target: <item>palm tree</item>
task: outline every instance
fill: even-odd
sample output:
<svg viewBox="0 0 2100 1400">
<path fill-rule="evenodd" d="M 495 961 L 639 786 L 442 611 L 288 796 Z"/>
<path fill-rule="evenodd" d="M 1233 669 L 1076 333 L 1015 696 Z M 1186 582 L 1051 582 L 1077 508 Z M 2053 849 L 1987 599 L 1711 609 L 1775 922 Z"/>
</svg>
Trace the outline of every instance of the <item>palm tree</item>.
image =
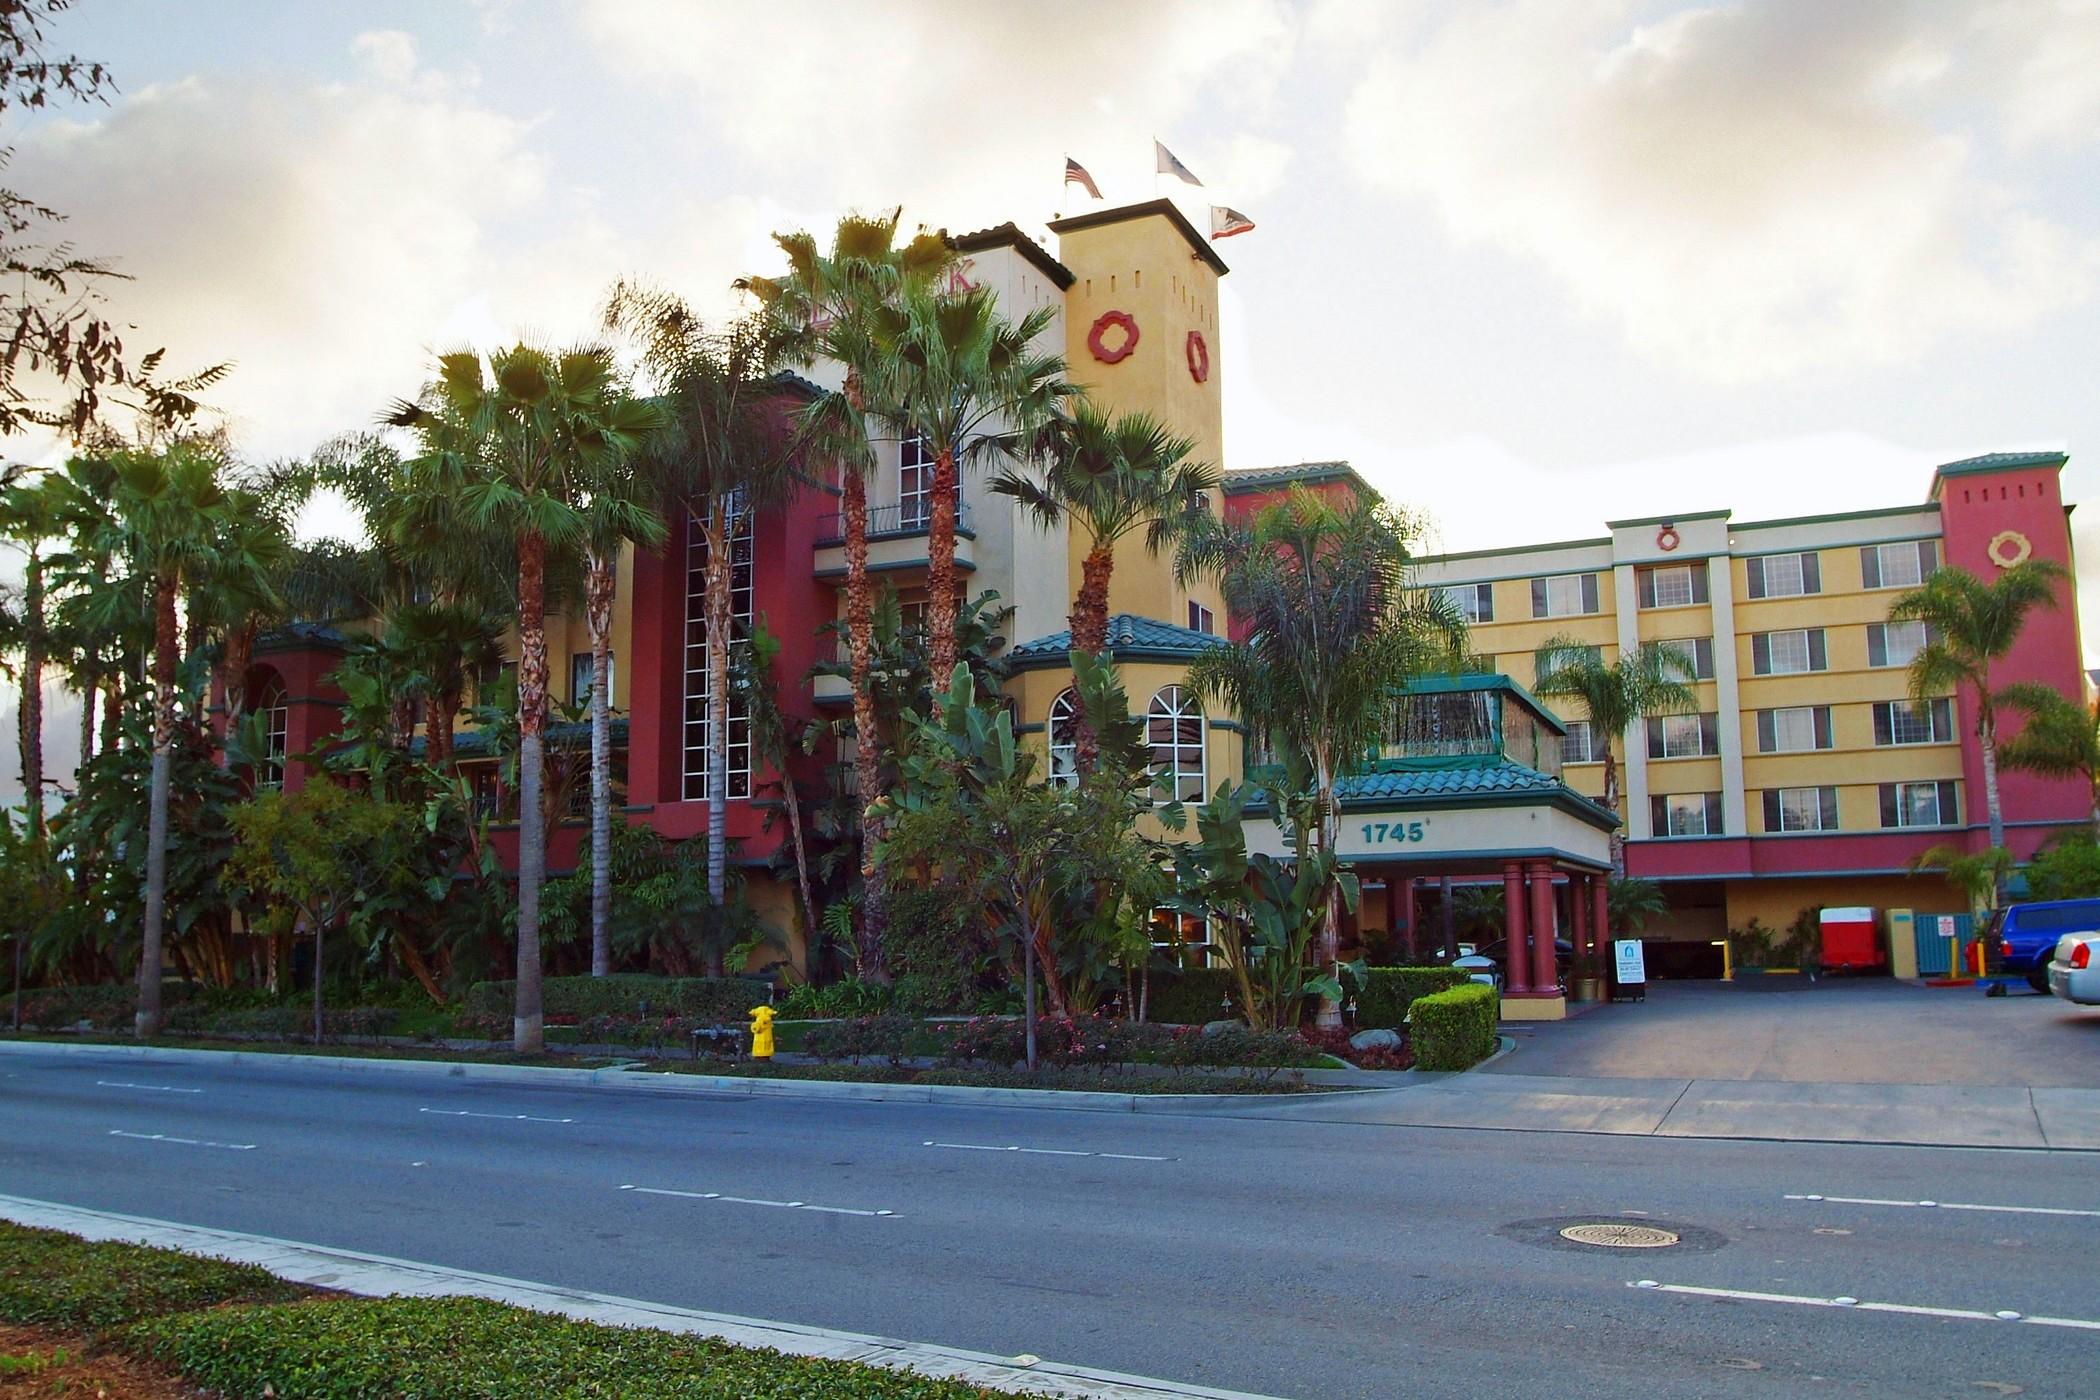
<svg viewBox="0 0 2100 1400">
<path fill-rule="evenodd" d="M 2025 715 L 2025 723 L 2018 734 L 1998 745 L 2001 765 L 2054 778 L 2083 778 L 2091 795 L 2093 836 L 2100 840 L 2100 705 L 2090 707 L 2071 700 L 2051 686 L 2036 682 L 2022 682 L 2007 686 L 1997 695 L 1997 703 Z"/>
<path fill-rule="evenodd" d="M 624 284 L 615 289 L 607 310 L 607 325 L 634 334 L 661 403 L 660 426 L 645 442 L 636 469 L 672 510 L 680 511 L 699 528 L 706 552 L 703 592 L 708 675 L 707 764 L 708 835 L 708 895 L 719 909 L 727 898 L 727 819 L 731 649 L 738 644 L 733 608 L 735 538 L 753 517 L 785 504 L 801 486 L 790 466 L 785 384 L 776 371 L 788 338 L 778 318 L 757 312 L 711 328 L 679 297 Z"/>
<path fill-rule="evenodd" d="M 196 577 L 210 562 L 221 525 L 225 495 L 218 478 L 223 463 L 215 451 L 202 444 L 178 442 L 161 452 L 126 451 L 113 455 L 114 477 L 111 510 L 102 527 L 107 533 L 94 547 L 126 561 L 132 575 L 151 585 L 153 627 L 151 675 L 153 712 L 145 891 L 135 1031 L 141 1038 L 157 1034 L 161 1021 L 161 990 L 168 847 L 170 782 L 176 715 L 177 666 L 179 657 L 178 595 L 185 577 Z"/>
<path fill-rule="evenodd" d="M 947 691 L 956 660 L 955 624 L 958 606 L 954 560 L 959 470 L 1000 460 L 1023 461 L 1037 449 L 1064 401 L 1079 391 L 1066 380 L 1063 357 L 1036 349 L 1035 343 L 1055 321 L 1055 308 L 1042 307 L 1012 322 L 1003 318 L 988 287 L 951 293 L 928 286 L 907 286 L 893 304 L 877 308 L 868 318 L 878 374 L 867 383 L 871 406 L 900 439 L 916 437 L 934 460 L 928 540 L 928 626 L 931 679 L 936 695 Z"/>
<path fill-rule="evenodd" d="M 1185 583 L 1202 572 L 1217 575 L 1228 609 L 1252 629 L 1245 643 L 1220 642 L 1190 665 L 1188 682 L 1202 694 L 1224 698 L 1256 734 L 1298 761 L 1309 774 L 1318 850 L 1332 853 L 1339 845 L 1339 810 L 1334 794 L 1338 779 L 1374 752 L 1396 696 L 1411 679 L 1436 669 L 1453 669 L 1465 651 L 1465 623 L 1440 595 L 1411 588 L 1408 571 L 1423 524 L 1370 496 L 1337 503 L 1296 487 L 1284 500 L 1266 507 L 1244 524 L 1206 515 L 1194 522 L 1177 549 L 1177 571 Z M 1314 955 L 1322 965 L 1332 965 L 1339 952 L 1339 907 L 1330 895 Z M 1319 1015 L 1321 1024 L 1338 1024 L 1339 1006 L 1324 998 Z"/>
<path fill-rule="evenodd" d="M 45 833 L 43 749 L 43 670 L 52 648 L 51 620 L 46 604 L 50 545 L 65 529 L 60 497 L 48 478 L 30 479 L 12 469 L 0 490 L 0 536 L 18 546 L 24 554 L 24 571 L 19 614 L 14 630 L 21 657 L 18 672 L 20 687 L 19 735 L 22 782 L 26 807 L 26 837 L 33 844 L 41 842 Z"/>
<path fill-rule="evenodd" d="M 1909 664 L 1909 685 L 1914 704 L 1922 705 L 1952 689 L 1968 687 L 1975 704 L 1991 847 L 2004 847 L 2004 825 L 1999 791 L 1996 697 L 1991 668 L 2012 650 L 2030 613 L 2037 607 L 2056 608 L 2058 583 L 2067 576 L 2063 567 L 2049 560 L 2030 559 L 2005 569 L 1989 584 L 1967 570 L 1944 566 L 1892 602 L 1888 615 L 1891 622 L 1921 621 L 1928 627 L 1928 639 Z"/>
<path fill-rule="evenodd" d="M 586 346 L 558 353 L 522 344 L 490 354 L 486 367 L 476 351 L 452 352 L 439 358 L 437 375 L 417 402 L 398 402 L 383 421 L 418 433 L 424 453 L 410 464 L 411 508 L 399 522 L 403 530 L 457 507 L 480 529 L 499 529 L 515 539 L 517 558 L 520 822 L 514 1048 L 520 1054 L 544 1051 L 540 945 L 540 891 L 545 877 L 546 817 L 542 801 L 549 676 L 545 622 L 548 567 L 585 542 L 584 502 L 604 463 L 631 455 L 659 422 L 657 410 L 627 394 L 608 349 Z"/>
<path fill-rule="evenodd" d="M 1620 794 L 1616 744 L 1635 724 L 1652 717 L 1697 712 L 1694 669 L 1680 648 L 1664 643 L 1642 643 L 1607 665 L 1596 647 L 1563 634 L 1549 639 L 1538 653 L 1535 693 L 1540 697 L 1580 700 L 1595 741 L 1601 741 L 1604 778 L 1603 805 L 1618 813 Z M 1625 876 L 1624 820 L 1612 832 L 1611 844 L 1614 876 Z"/>
<path fill-rule="evenodd" d="M 1081 585 L 1069 618 L 1072 648 L 1098 656 L 1107 646 L 1110 585 L 1118 542 L 1143 527 L 1147 549 L 1155 553 L 1194 518 L 1207 513 L 1205 493 L 1218 487 L 1217 468 L 1189 461 L 1194 441 L 1170 434 L 1158 420 L 1141 412 L 1112 415 L 1081 399 L 1053 434 L 1050 457 L 1039 481 L 1015 471 L 1003 473 L 991 483 L 992 491 L 1015 498 L 1047 528 L 1069 518 L 1086 531 L 1090 545 L 1082 563 Z M 1081 774 L 1093 770 L 1098 739 L 1083 710 L 1076 717 L 1075 764 Z"/>
<path fill-rule="evenodd" d="M 878 722 L 872 673 L 874 597 L 869 578 L 867 477 L 873 466 L 865 387 L 876 368 L 869 324 L 873 310 L 893 303 L 905 287 L 929 285 L 957 256 L 944 234 L 923 230 L 900 245 L 897 239 L 901 207 L 882 216 L 846 215 L 836 225 L 828 254 L 805 232 L 776 235 L 775 241 L 787 257 L 790 272 L 783 278 L 748 277 L 736 285 L 755 294 L 792 338 L 784 349 L 806 367 L 821 359 L 844 367 L 843 386 L 808 403 L 801 416 L 805 440 L 818 459 L 835 465 L 840 479 L 847 640 L 853 707 L 863 885 L 857 971 L 864 981 L 885 982 L 889 979 L 884 951 L 887 906 L 882 875 L 872 858 L 880 840 L 881 755 L 875 738 Z"/>
<path fill-rule="evenodd" d="M 194 630 L 214 634 L 219 647 L 214 672 L 226 711 L 222 737 L 231 733 L 247 706 L 246 683 L 258 635 L 265 625 L 283 617 L 286 605 L 282 589 L 294 557 L 286 500 L 241 486 L 227 490 L 213 547 L 187 589 Z M 222 741 L 221 766 L 231 765 L 231 758 Z"/>
</svg>

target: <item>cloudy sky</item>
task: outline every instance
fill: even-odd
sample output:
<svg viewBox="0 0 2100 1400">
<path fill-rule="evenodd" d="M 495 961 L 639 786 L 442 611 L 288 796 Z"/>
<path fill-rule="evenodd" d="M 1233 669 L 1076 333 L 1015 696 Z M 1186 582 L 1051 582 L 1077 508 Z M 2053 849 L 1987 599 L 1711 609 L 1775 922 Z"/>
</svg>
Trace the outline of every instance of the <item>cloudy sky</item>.
<svg viewBox="0 0 2100 1400">
<path fill-rule="evenodd" d="M 2100 628 L 2100 0 L 1771 0 L 1683 4 L 1598 0 L 1271 0 L 703 4 L 677 0 L 431 0 L 322 4 L 81 0 L 56 45 L 110 61 L 124 91 L 109 108 L 61 111 L 17 131 L 12 183 L 73 214 L 73 239 L 137 276 L 121 306 L 182 362 L 237 361 L 220 399 L 252 455 L 298 455 L 414 388 L 431 347 L 583 334 L 610 279 L 640 272 L 707 302 L 767 260 L 769 232 L 902 201 L 910 218 L 960 231 L 1010 219 L 1034 231 L 1068 204 L 1058 174 L 1070 153 L 1118 200 L 1149 198 L 1155 133 L 1259 229 L 1229 242 L 1222 352 L 1229 467 L 1346 456 L 1389 494 L 1433 511 L 1448 549 L 1596 534 L 1607 517 L 1725 507 L 1753 519 L 1921 500 L 1932 463 L 2005 447 L 2069 447 L 2091 638 Z"/>
</svg>

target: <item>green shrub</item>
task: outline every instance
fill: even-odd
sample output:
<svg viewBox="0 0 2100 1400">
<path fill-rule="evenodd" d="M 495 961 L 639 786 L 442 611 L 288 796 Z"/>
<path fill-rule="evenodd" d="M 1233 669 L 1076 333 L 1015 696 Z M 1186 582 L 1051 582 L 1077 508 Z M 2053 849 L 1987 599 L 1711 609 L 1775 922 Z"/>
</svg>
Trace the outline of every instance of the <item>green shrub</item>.
<svg viewBox="0 0 2100 1400">
<path fill-rule="evenodd" d="M 190 1383 L 232 1396 L 297 1395 L 303 1400 L 386 1400 L 401 1396 L 473 1396 L 483 1400 L 535 1400 L 552 1395 L 622 1396 L 624 1400 L 721 1400 L 749 1396 L 862 1397 L 868 1400 L 992 1400 L 991 1393 L 963 1383 L 837 1361 L 806 1359 L 696 1336 L 596 1325 L 475 1298 L 328 1299 L 294 1306 L 232 1308 L 157 1319 L 129 1332 L 127 1345 L 179 1370 Z"/>
<path fill-rule="evenodd" d="M 549 1017 L 644 1016 L 687 1016 L 719 1024 L 743 1023 L 752 1007 L 770 1002 L 770 982 L 759 978 L 672 978 L 641 974 L 618 974 L 605 977 L 553 977 L 543 981 L 543 1013 Z M 513 1014 L 516 983 L 509 981 L 474 983 L 465 997 L 464 1014 L 481 1024 L 499 1023 L 507 1036 Z"/>
<path fill-rule="evenodd" d="M 1227 969 L 1216 968 L 1151 972 L 1146 1002 L 1146 1020 L 1162 1023 L 1198 1025 L 1231 1017 L 1237 1014 L 1229 1005 L 1236 1000 L 1233 976 Z"/>
<path fill-rule="evenodd" d="M 304 1291 L 256 1267 L 133 1245 L 90 1242 L 71 1235 L 0 1222 L 0 1321 L 86 1330 L 110 1328 L 167 1312 L 234 1301 L 261 1302 L 298 1298 Z"/>
<path fill-rule="evenodd" d="M 803 1038 L 803 1052 L 824 1061 L 848 1060 L 858 1065 L 863 1059 L 884 1058 L 895 1066 L 912 1053 L 913 1043 L 921 1031 L 920 1023 L 906 1016 L 882 1015 L 816 1023 L 809 1027 Z"/>
<path fill-rule="evenodd" d="M 131 1029 L 136 1011 L 136 985 L 127 983 L 23 989 L 22 997 L 23 1023 L 47 1029 L 70 1027 L 85 1019 L 97 1029 Z M 163 985 L 163 1012 L 190 1003 L 198 993 L 190 984 L 170 982 Z"/>
<path fill-rule="evenodd" d="M 938 887 L 903 888 L 890 891 L 884 954 L 897 979 L 895 1005 L 900 1012 L 920 1016 L 962 1013 L 974 1008 L 985 989 L 982 970 L 992 959 L 992 949 L 983 929 L 982 917 L 951 892 Z"/>
<path fill-rule="evenodd" d="M 1496 1027 L 1499 1017 L 1499 996 L 1493 988 L 1475 982 L 1415 999 L 1410 1008 L 1410 1038 L 1418 1069 L 1452 1071 L 1465 1069 L 1493 1054 L 1498 1044 Z"/>
<path fill-rule="evenodd" d="M 311 1036 L 313 1024 L 311 1005 L 291 1005 L 214 1010 L 192 1005 L 170 1012 L 166 1018 L 168 1031 L 206 1036 L 218 1035 Z M 391 1007 L 324 1008 L 322 1024 L 324 1038 L 344 1036 L 371 1036 L 385 1034 L 399 1013 Z"/>
<path fill-rule="evenodd" d="M 1465 985 L 1470 979 L 1465 970 L 1449 967 L 1375 967 L 1366 969 L 1365 979 L 1356 989 L 1355 1025 L 1360 1028 L 1400 1029 L 1405 1023 L 1408 1009 L 1419 998 Z"/>
</svg>

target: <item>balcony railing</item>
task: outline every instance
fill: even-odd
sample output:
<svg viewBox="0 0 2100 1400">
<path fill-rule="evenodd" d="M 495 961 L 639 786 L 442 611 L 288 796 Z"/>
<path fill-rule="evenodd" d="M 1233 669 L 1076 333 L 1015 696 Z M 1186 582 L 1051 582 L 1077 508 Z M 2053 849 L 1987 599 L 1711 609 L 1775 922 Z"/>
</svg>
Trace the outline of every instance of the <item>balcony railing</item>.
<svg viewBox="0 0 2100 1400">
<path fill-rule="evenodd" d="M 868 507 L 867 538 L 875 539 L 926 534 L 930 529 L 932 506 L 930 498 L 915 496 L 896 504 Z M 833 514 L 824 521 L 819 544 L 834 545 L 844 540 L 844 514 Z M 958 501 L 956 515 L 958 533 L 968 535 L 971 531 L 971 510 L 967 501 Z"/>
</svg>

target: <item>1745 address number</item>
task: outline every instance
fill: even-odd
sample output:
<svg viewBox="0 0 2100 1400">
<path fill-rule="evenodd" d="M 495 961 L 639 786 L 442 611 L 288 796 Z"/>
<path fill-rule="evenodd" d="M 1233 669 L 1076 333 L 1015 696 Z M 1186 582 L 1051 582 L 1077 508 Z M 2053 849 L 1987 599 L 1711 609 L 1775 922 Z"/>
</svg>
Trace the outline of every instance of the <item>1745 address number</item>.
<svg viewBox="0 0 2100 1400">
<path fill-rule="evenodd" d="M 1369 845 L 1382 844 L 1413 844 L 1422 842 L 1425 838 L 1425 822 L 1417 820 L 1409 822 L 1373 823 L 1362 824 L 1361 829 L 1364 842 Z"/>
</svg>

